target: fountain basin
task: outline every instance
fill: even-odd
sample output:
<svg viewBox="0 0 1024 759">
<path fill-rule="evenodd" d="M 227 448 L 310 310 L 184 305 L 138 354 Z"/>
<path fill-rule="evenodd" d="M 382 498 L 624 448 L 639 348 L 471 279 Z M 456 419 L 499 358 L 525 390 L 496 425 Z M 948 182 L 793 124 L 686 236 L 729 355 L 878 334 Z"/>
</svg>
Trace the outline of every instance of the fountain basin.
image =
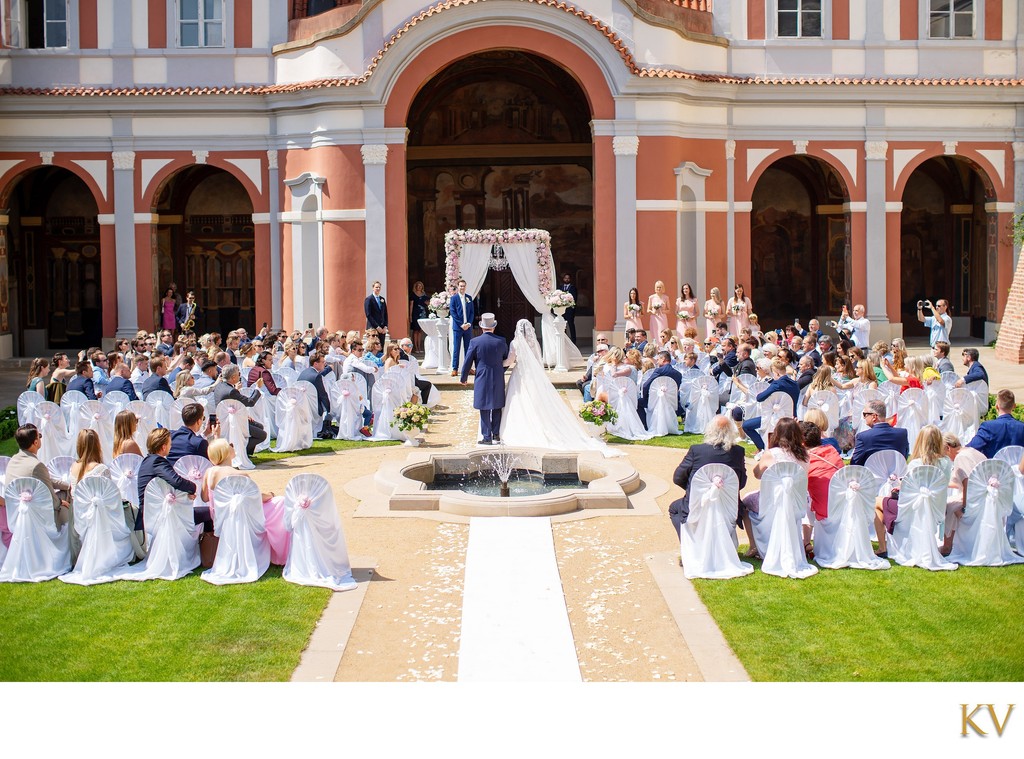
<svg viewBox="0 0 1024 759">
<path fill-rule="evenodd" d="M 468 493 L 460 489 L 459 476 L 490 471 L 483 459 L 495 452 L 491 449 L 444 453 L 414 452 L 403 462 L 385 463 L 374 477 L 376 488 L 387 497 L 390 511 L 437 511 L 468 516 L 551 516 L 570 513 L 584 509 L 629 509 L 628 494 L 637 491 L 642 483 L 634 467 L 624 459 L 607 459 L 597 452 L 555 452 L 537 449 L 510 449 L 518 458 L 517 468 L 549 476 L 552 481 L 575 475 L 580 482 L 579 486 L 554 488 L 548 492 L 509 498 Z"/>
</svg>

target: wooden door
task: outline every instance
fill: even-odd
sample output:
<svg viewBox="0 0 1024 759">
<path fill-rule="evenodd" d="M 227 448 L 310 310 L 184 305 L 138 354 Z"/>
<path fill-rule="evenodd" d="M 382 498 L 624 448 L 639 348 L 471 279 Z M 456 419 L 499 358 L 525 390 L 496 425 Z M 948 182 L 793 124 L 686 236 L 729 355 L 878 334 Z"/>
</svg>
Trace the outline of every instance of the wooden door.
<svg viewBox="0 0 1024 759">
<path fill-rule="evenodd" d="M 535 309 L 527 300 L 516 282 L 510 268 L 503 271 L 489 272 L 479 297 L 479 313 L 492 312 L 496 315 L 498 322 L 495 332 L 511 342 L 516 324 L 520 319 L 528 319 L 532 323 L 537 314 Z"/>
</svg>

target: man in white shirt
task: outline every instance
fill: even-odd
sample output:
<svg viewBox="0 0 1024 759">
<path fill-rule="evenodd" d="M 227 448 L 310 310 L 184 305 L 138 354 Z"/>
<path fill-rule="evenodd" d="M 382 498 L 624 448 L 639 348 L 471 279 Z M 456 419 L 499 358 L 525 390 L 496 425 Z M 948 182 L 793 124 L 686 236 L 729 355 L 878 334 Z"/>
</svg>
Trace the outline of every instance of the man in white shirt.
<svg viewBox="0 0 1024 759">
<path fill-rule="evenodd" d="M 854 345 L 865 350 L 870 349 L 870 322 L 865 316 L 865 307 L 861 303 L 854 306 L 852 319 L 844 304 L 842 315 L 837 325 L 840 330 L 845 330 L 851 333 L 851 338 Z"/>
<path fill-rule="evenodd" d="M 947 300 L 939 299 L 932 308 L 933 316 L 925 317 L 922 310 L 923 305 L 931 306 L 930 301 L 918 301 L 917 308 L 917 319 L 930 329 L 929 345 L 933 346 L 940 341 L 949 342 L 952 325 L 952 319 L 947 313 L 949 305 Z"/>
<path fill-rule="evenodd" d="M 364 358 L 366 350 L 366 344 L 356 342 L 351 346 L 350 351 L 343 364 L 342 373 L 359 372 L 365 377 L 367 388 L 367 398 L 372 397 L 372 388 L 379 370 L 378 366 L 370 359 Z M 363 415 L 364 419 L 364 435 L 368 435 L 371 413 L 368 409 L 364 409 Z"/>
</svg>

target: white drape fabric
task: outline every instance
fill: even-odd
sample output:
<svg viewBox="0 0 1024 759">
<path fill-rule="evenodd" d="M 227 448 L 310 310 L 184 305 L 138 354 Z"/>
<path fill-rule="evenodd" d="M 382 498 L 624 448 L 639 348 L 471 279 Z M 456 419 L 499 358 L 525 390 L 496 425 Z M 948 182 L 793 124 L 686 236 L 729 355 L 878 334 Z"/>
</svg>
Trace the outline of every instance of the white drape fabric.
<svg viewBox="0 0 1024 759">
<path fill-rule="evenodd" d="M 12 538 L 7 515 L 7 507 L 4 505 L 0 507 L 0 566 L 2 566 L 7 554 L 9 545 Z M 0 456 L 0 492 L 2 492 L 5 484 L 7 467 L 10 461 L 10 457 L 6 456 Z"/>
<path fill-rule="evenodd" d="M 332 389 L 331 401 L 332 405 L 332 412 L 338 420 L 338 439 L 352 440 L 363 439 L 359 431 L 363 424 L 361 412 L 365 399 L 364 395 L 365 391 L 354 380 L 351 374 L 343 374 Z"/>
<path fill-rule="evenodd" d="M 157 390 L 150 393 L 145 401 L 153 410 L 155 424 L 165 428 L 169 428 L 169 411 L 174 399 L 170 393 L 161 390 Z"/>
<path fill-rule="evenodd" d="M 108 466 L 111 478 L 120 491 L 122 499 L 127 501 L 137 509 L 139 504 L 138 489 L 138 472 L 144 457 L 137 454 L 125 453 L 114 458 Z"/>
<path fill-rule="evenodd" d="M 147 486 L 145 493 L 145 529 L 149 551 L 148 556 L 141 562 L 118 573 L 120 579 L 143 581 L 152 579 L 175 580 L 182 578 L 200 565 L 200 559 L 198 543 L 202 525 L 194 525 L 193 502 L 186 493 L 176 490 L 163 480 L 154 478 Z"/>
<path fill-rule="evenodd" d="M 647 411 L 647 430 L 652 436 L 675 435 L 680 434 L 677 412 L 677 390 L 675 382 L 670 377 L 658 377 L 652 381 L 648 388 Z"/>
<path fill-rule="evenodd" d="M 139 445 L 140 450 L 147 451 L 147 440 L 148 436 L 156 427 L 156 420 L 154 409 L 144 401 L 129 401 L 127 409 L 136 415 L 138 423 L 134 437 L 135 442 Z"/>
<path fill-rule="evenodd" d="M 290 387 L 297 379 L 299 372 L 293 368 L 285 366 L 278 366 L 273 374 L 280 377 L 282 381 L 279 386 L 284 387 Z"/>
<path fill-rule="evenodd" d="M 216 408 L 217 419 L 220 424 L 221 436 L 233 446 L 235 456 L 232 460 L 232 466 L 241 469 L 254 469 L 255 467 L 248 458 L 246 447 L 249 436 L 249 419 L 246 406 L 235 400 L 227 399 L 220 402 Z"/>
<path fill-rule="evenodd" d="M 889 557 L 902 566 L 914 566 L 932 570 L 956 570 L 958 565 L 943 558 L 939 552 L 936 537 L 936 527 L 945 517 L 946 493 L 949 477 L 941 468 L 924 465 L 909 470 L 903 478 L 901 486 L 898 511 L 892 533 L 887 542 Z"/>
<path fill-rule="evenodd" d="M 1017 554 L 1024 555 L 1024 475 L 1019 468 L 1019 463 L 1024 454 L 1024 447 L 1018 446 L 1007 446 L 996 453 L 993 459 L 1004 461 L 1009 465 L 1014 475 L 1015 483 L 1013 502 L 1013 508 L 1007 518 L 1006 523 L 1006 533 Z"/>
<path fill-rule="evenodd" d="M 223 478 L 217 485 L 212 496 L 214 503 L 214 528 L 219 540 L 216 556 L 213 566 L 201 574 L 201 579 L 215 585 L 220 585 L 255 582 L 269 569 L 271 548 L 267 533 L 260 489 L 252 480 L 244 476 L 235 475 Z"/>
<path fill-rule="evenodd" d="M 207 469 L 212 465 L 209 459 L 198 455 L 188 455 L 177 460 L 173 467 L 175 472 L 180 476 L 196 485 L 196 497 L 192 507 L 205 506 L 211 505 L 202 498 L 201 491 L 202 480 Z"/>
<path fill-rule="evenodd" d="M 324 587 L 337 591 L 352 590 L 357 586 L 352 574 L 344 533 L 330 486 L 323 477 L 313 474 L 303 474 L 292 477 L 285 489 L 285 526 L 291 533 L 291 548 L 283 573 L 284 580 L 295 584 Z"/>
<path fill-rule="evenodd" d="M 46 463 L 47 469 L 52 479 L 67 483 L 70 483 L 71 479 L 70 472 L 75 460 L 72 456 L 61 456 L 53 457 Z"/>
<path fill-rule="evenodd" d="M 17 410 L 19 425 L 24 425 L 33 422 L 35 407 L 41 403 L 46 402 L 44 396 L 34 390 L 32 391 L 25 391 L 20 394 L 17 401 Z"/>
<path fill-rule="evenodd" d="M 135 554 L 131 539 L 131 532 L 125 521 L 121 493 L 113 482 L 105 477 L 88 476 L 76 484 L 74 496 L 74 529 L 81 539 L 81 547 L 74 570 L 57 578 L 64 582 L 79 585 L 92 585 L 117 580 L 116 571 L 126 567 Z"/>
<path fill-rule="evenodd" d="M 907 388 L 898 396 L 897 405 L 897 420 L 896 427 L 906 429 L 912 447 L 921 429 L 928 424 L 929 416 L 927 396 L 922 388 Z"/>
<path fill-rule="evenodd" d="M 907 460 L 898 452 L 890 450 L 876 452 L 869 456 L 864 465 L 877 479 L 877 496 L 888 496 L 894 489 L 898 489 L 903 478 L 908 470 Z"/>
<path fill-rule="evenodd" d="M 934 380 L 924 385 L 924 389 L 928 404 L 927 424 L 939 425 L 944 408 L 945 403 L 946 389 L 945 385 L 939 380 Z"/>
<path fill-rule="evenodd" d="M 38 428 L 42 442 L 37 456 L 39 460 L 47 462 L 58 456 L 67 456 L 72 454 L 71 448 L 74 444 L 69 438 L 67 427 L 62 409 L 55 403 L 45 401 L 35 406 L 32 423 Z"/>
<path fill-rule="evenodd" d="M 762 478 L 758 513 L 751 512 L 750 516 L 759 550 L 763 558 L 762 571 L 776 576 L 803 579 L 817 573 L 818 569 L 807 562 L 803 545 L 801 524 L 808 507 L 807 474 L 804 468 L 794 462 L 779 462 L 768 468 Z"/>
<path fill-rule="evenodd" d="M 1016 481 L 1011 468 L 1006 462 L 994 459 L 980 462 L 969 475 L 964 514 L 954 535 L 952 550 L 948 557 L 948 561 L 967 566 L 1001 566 L 1024 563 L 1024 557 L 1014 553 L 1010 546 L 1006 529 L 1006 522 L 1012 511 Z"/>
<path fill-rule="evenodd" d="M 193 403 L 197 403 L 202 406 L 206 415 L 197 434 L 205 435 L 208 424 L 208 417 L 211 412 L 207 403 L 208 399 L 212 398 L 212 395 L 206 395 L 192 398 L 180 398 L 173 401 L 168 411 L 168 429 L 173 431 L 178 429 L 183 426 L 181 415 L 182 410 L 185 406 Z"/>
<path fill-rule="evenodd" d="M 979 416 L 976 399 L 969 389 L 959 388 L 947 389 L 941 428 L 944 432 L 950 432 L 954 434 L 966 445 L 976 434 L 979 424 Z"/>
<path fill-rule="evenodd" d="M 614 424 L 607 425 L 608 432 L 622 438 L 632 440 L 646 440 L 652 437 L 640 420 L 637 410 L 637 385 L 630 377 L 609 377 L 605 385 L 609 398 L 609 402 L 618 415 Z"/>
<path fill-rule="evenodd" d="M 702 434 L 708 423 L 718 413 L 719 403 L 718 386 L 714 378 L 705 375 L 693 380 L 690 387 L 689 405 L 687 409 L 684 424 L 684 431 L 688 433 L 697 433 Z"/>
<path fill-rule="evenodd" d="M 983 416 L 987 413 L 989 406 L 989 385 L 981 379 L 967 384 L 963 387 L 971 393 L 975 400 L 978 415 Z"/>
<path fill-rule="evenodd" d="M 66 391 L 62 397 L 59 404 L 63 411 L 68 430 L 68 436 L 72 446 L 76 445 L 80 422 L 79 408 L 89 399 L 80 391 L 71 390 L 73 391 Z M 69 455 L 73 455 L 73 452 L 69 450 Z"/>
<path fill-rule="evenodd" d="M 878 488 L 876 476 L 864 466 L 847 466 L 837 472 L 829 483 L 828 518 L 817 520 L 814 525 L 814 543 L 815 561 L 819 566 L 832 569 L 849 568 L 872 570 L 885 570 L 890 568 L 889 562 L 876 556 L 873 551 L 871 539 L 876 493 Z"/>
<path fill-rule="evenodd" d="M 111 418 L 121 411 L 127 409 L 130 402 L 129 396 L 125 393 L 121 391 L 107 391 L 102 397 L 101 402 L 106 406 L 113 409 Z"/>
<path fill-rule="evenodd" d="M 506 445 L 545 448 L 563 451 L 588 450 L 600 451 L 607 457 L 625 455 L 609 447 L 600 439 L 592 438 L 584 429 L 580 420 L 568 407 L 545 373 L 540 349 L 532 323 L 524 319 L 517 323 L 510 351 L 515 357 L 515 364 L 510 375 L 500 430 L 501 439 Z"/>
<path fill-rule="evenodd" d="M 898 400 L 902 386 L 888 381 L 878 384 L 878 390 L 886 404 L 886 416 L 889 417 L 896 413 L 898 409 Z"/>
<path fill-rule="evenodd" d="M 318 434 L 322 426 L 323 416 L 319 411 L 319 402 L 316 388 L 311 382 L 304 380 L 296 380 L 290 387 L 300 389 L 305 395 L 308 406 L 309 422 L 310 428 L 314 438 Z"/>
<path fill-rule="evenodd" d="M 79 429 L 90 429 L 96 431 L 100 439 L 104 460 L 108 460 L 112 457 L 113 449 L 113 418 L 112 407 L 103 404 L 99 401 L 93 401 L 89 400 L 82 404 L 79 410 Z"/>
<path fill-rule="evenodd" d="M 260 404 L 264 413 L 263 421 L 268 436 L 266 442 L 268 448 L 270 439 L 276 440 L 279 436 L 279 431 L 277 423 L 277 396 L 272 395 L 267 388 L 264 386 L 258 389 L 262 398 Z"/>
<path fill-rule="evenodd" d="M 372 440 L 405 440 L 407 435 L 398 429 L 393 417 L 395 409 L 402 405 L 404 401 L 404 381 L 394 377 L 381 377 L 374 384 L 373 393 L 374 422 Z"/>
<path fill-rule="evenodd" d="M 785 392 L 774 392 L 760 404 L 761 427 L 758 429 L 762 437 L 773 432 L 779 421 L 784 418 L 794 417 L 794 407 L 792 398 Z"/>
<path fill-rule="evenodd" d="M 740 561 L 737 552 L 736 523 L 739 487 L 737 475 L 730 467 L 720 464 L 708 464 L 697 471 L 690 482 L 689 497 L 690 510 L 686 523 L 681 526 L 680 535 L 681 558 L 686 578 L 728 579 L 748 575 L 754 571 L 752 565 Z"/>
<path fill-rule="evenodd" d="M 873 400 L 885 400 L 880 392 L 865 385 L 861 385 L 855 388 L 851 397 L 850 410 L 854 432 L 858 433 L 868 428 L 863 417 L 864 408 L 867 402 Z"/>
<path fill-rule="evenodd" d="M 71 565 L 68 530 L 66 524 L 59 529 L 54 526 L 53 502 L 50 492 L 43 483 L 33 478 L 16 478 L 8 482 L 4 490 L 9 527 L 13 534 L 7 555 L 0 570 L 0 582 L 39 582 L 53 579 L 70 571 Z"/>
<path fill-rule="evenodd" d="M 831 435 L 835 430 L 839 422 L 839 410 L 840 402 L 837 393 L 825 390 L 811 393 L 807 400 L 806 410 L 811 410 L 816 409 L 822 411 L 825 415 L 828 421 L 828 427 L 824 435 Z"/>
<path fill-rule="evenodd" d="M 462 245 L 459 260 L 459 276 L 466 281 L 466 291 L 470 298 L 475 298 L 479 293 L 487 274 L 490 261 L 490 252 L 492 247 L 491 243 L 466 243 Z"/>
<path fill-rule="evenodd" d="M 679 368 L 681 379 L 679 391 L 680 402 L 680 406 L 685 409 L 690 401 L 690 393 L 693 382 L 705 375 L 700 369 L 694 367 L 689 369 Z"/>
<path fill-rule="evenodd" d="M 302 388 L 293 386 L 281 390 L 276 398 L 278 435 L 274 452 L 297 451 L 312 447 L 313 439 L 312 417 L 307 396 Z"/>
</svg>

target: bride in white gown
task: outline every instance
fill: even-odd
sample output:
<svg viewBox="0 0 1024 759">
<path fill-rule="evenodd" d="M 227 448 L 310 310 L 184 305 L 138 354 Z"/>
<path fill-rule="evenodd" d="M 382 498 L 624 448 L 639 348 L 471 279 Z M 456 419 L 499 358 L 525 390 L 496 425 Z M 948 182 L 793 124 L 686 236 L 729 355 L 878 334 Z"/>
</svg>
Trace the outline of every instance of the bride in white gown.
<svg viewBox="0 0 1024 759">
<path fill-rule="evenodd" d="M 515 360 L 506 392 L 506 401 L 501 423 L 500 436 L 504 445 L 551 449 L 565 451 L 590 450 L 599 451 L 606 456 L 621 456 L 626 454 L 609 447 L 604 441 L 590 437 L 582 427 L 582 423 L 566 404 L 545 373 L 540 348 L 533 325 L 525 319 L 517 323 L 510 349 L 509 361 Z"/>
</svg>

